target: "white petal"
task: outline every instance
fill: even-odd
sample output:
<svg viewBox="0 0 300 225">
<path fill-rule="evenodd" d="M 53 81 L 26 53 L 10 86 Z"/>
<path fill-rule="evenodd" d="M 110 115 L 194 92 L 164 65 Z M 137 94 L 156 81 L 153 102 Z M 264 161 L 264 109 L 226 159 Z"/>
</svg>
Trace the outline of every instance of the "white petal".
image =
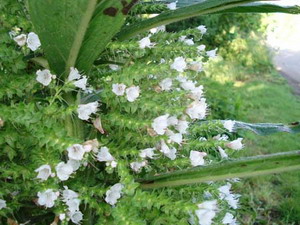
<svg viewBox="0 0 300 225">
<path fill-rule="evenodd" d="M 154 119 L 152 124 L 152 128 L 154 129 L 157 134 L 162 135 L 165 133 L 168 126 L 168 119 L 169 115 L 167 113 L 166 115 L 160 116 Z"/>
<path fill-rule="evenodd" d="M 188 63 L 186 63 L 184 58 L 182 57 L 177 57 L 176 59 L 175 57 L 173 64 L 171 65 L 171 69 L 177 70 L 179 72 L 184 72 L 185 68 L 186 70 L 187 64 Z"/>
<path fill-rule="evenodd" d="M 73 167 L 69 164 L 63 163 L 65 162 L 61 162 L 57 164 L 56 169 L 56 173 L 58 178 L 63 181 L 68 180 L 70 176 L 73 172 Z"/>
<path fill-rule="evenodd" d="M 83 146 L 79 144 L 74 144 L 74 145 L 67 148 L 68 154 L 69 159 L 78 160 L 82 160 L 85 153 L 85 150 Z"/>
<path fill-rule="evenodd" d="M 22 47 L 23 46 L 26 44 L 27 36 L 24 34 L 20 34 L 22 35 L 19 35 L 12 39 L 16 42 L 17 42 L 18 45 Z"/>
<path fill-rule="evenodd" d="M 139 96 L 140 92 L 140 88 L 137 86 L 133 86 L 126 89 L 126 97 L 129 102 L 134 102 Z"/>
<path fill-rule="evenodd" d="M 87 77 L 86 76 L 82 76 L 82 78 L 74 82 L 74 85 L 79 88 L 83 90 L 86 90 L 87 81 Z"/>
<path fill-rule="evenodd" d="M 99 105 L 98 102 L 93 102 L 86 104 L 82 104 L 78 106 L 77 113 L 78 111 L 78 117 L 82 120 L 87 120 L 89 119 L 91 114 L 93 114 L 97 112 L 97 109 Z"/>
<path fill-rule="evenodd" d="M 0 200 L 0 210 L 7 207 L 6 202 L 5 200 L 1 199 Z"/>
<path fill-rule="evenodd" d="M 103 162 L 111 161 L 115 160 L 113 156 L 109 153 L 109 149 L 106 147 L 101 147 L 99 152 L 98 153 L 97 157 L 98 161 Z"/>
<path fill-rule="evenodd" d="M 41 45 L 39 38 L 34 32 L 30 32 L 28 35 L 27 40 L 27 45 L 32 51 L 36 51 Z"/>
<path fill-rule="evenodd" d="M 125 84 L 120 84 L 116 83 L 118 84 L 113 84 L 112 87 L 112 91 L 118 96 L 123 96 L 125 92 L 126 86 Z"/>
<path fill-rule="evenodd" d="M 43 69 L 45 70 L 38 70 L 36 73 L 37 77 L 36 78 L 37 81 L 45 86 L 47 86 L 51 83 L 52 79 L 53 77 L 54 79 L 54 75 L 52 75 L 48 69 Z"/>
<path fill-rule="evenodd" d="M 68 81 L 76 80 L 81 78 L 81 75 L 76 68 L 72 67 L 71 66 L 70 71 L 68 78 Z"/>
<path fill-rule="evenodd" d="M 37 178 L 41 179 L 43 181 L 47 180 L 49 176 L 50 176 L 52 172 L 51 171 L 51 167 L 48 165 L 43 165 L 41 166 L 34 171 L 37 172 L 38 172 Z"/>
<path fill-rule="evenodd" d="M 204 157 L 207 156 L 207 153 L 203 152 L 195 151 L 191 151 L 190 154 L 190 156 L 189 156 L 192 166 L 198 166 L 203 165 L 205 164 Z"/>
</svg>

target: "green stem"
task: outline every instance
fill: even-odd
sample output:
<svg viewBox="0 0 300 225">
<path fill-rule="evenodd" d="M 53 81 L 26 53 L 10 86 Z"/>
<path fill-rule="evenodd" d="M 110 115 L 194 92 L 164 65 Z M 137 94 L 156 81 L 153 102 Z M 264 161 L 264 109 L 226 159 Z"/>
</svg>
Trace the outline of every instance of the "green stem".
<svg viewBox="0 0 300 225">
<path fill-rule="evenodd" d="M 293 151 L 291 152 L 286 152 L 268 155 L 244 158 L 240 159 L 202 167 L 198 167 L 177 172 L 169 173 L 147 178 L 139 181 L 143 189 L 149 189 L 193 184 L 210 181 L 216 181 L 223 180 L 231 178 L 240 178 L 277 173 L 300 169 L 300 151 Z"/>
<path fill-rule="evenodd" d="M 84 140 L 84 131 L 83 120 L 82 122 L 79 118 L 72 116 L 74 115 L 71 115 L 67 117 L 65 121 L 65 125 L 68 135 L 80 139 Z M 63 96 L 64 100 L 69 104 L 67 105 L 72 105 L 77 104 L 78 100 L 73 94 L 74 93 L 68 92 L 70 93 L 67 93 Z"/>
</svg>

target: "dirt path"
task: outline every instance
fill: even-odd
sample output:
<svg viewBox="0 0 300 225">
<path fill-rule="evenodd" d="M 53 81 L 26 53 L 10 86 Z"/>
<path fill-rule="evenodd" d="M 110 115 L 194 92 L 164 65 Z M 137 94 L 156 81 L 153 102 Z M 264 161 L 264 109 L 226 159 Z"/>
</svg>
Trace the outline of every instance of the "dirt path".
<svg viewBox="0 0 300 225">
<path fill-rule="evenodd" d="M 288 80 L 289 84 L 293 87 L 295 94 L 300 95 L 300 16 L 279 14 L 274 17 L 275 22 L 275 26 L 268 31 L 268 44 L 274 51 L 274 63 L 279 72 Z"/>
</svg>

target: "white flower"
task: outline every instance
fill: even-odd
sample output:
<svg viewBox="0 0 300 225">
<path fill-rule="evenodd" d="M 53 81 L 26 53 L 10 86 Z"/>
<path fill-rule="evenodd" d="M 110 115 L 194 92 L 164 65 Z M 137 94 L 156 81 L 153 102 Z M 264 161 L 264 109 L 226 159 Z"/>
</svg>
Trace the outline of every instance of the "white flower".
<svg viewBox="0 0 300 225">
<path fill-rule="evenodd" d="M 196 71 L 194 72 L 199 72 L 203 71 L 203 66 L 201 62 L 194 61 L 190 63 L 189 68 L 191 70 Z"/>
<path fill-rule="evenodd" d="M 216 53 L 218 49 L 216 47 L 216 49 L 209 51 L 206 52 L 207 56 L 211 58 L 215 58 L 217 56 Z"/>
<path fill-rule="evenodd" d="M 73 213 L 69 213 L 71 214 L 69 215 L 71 220 L 74 224 L 80 224 L 80 222 L 83 218 L 83 214 L 79 211 L 77 211 Z"/>
<path fill-rule="evenodd" d="M 75 144 L 67 148 L 68 153 L 68 157 L 71 159 L 76 160 L 82 160 L 85 152 L 85 150 L 83 146 L 79 144 Z"/>
<path fill-rule="evenodd" d="M 218 147 L 218 150 L 221 156 L 221 158 L 228 158 L 228 156 L 225 151 L 226 150 L 222 149 L 219 145 Z"/>
<path fill-rule="evenodd" d="M 140 151 L 139 156 L 142 158 L 148 158 L 152 159 L 154 158 L 156 154 L 154 152 L 155 148 L 146 148 L 148 149 L 144 149 Z"/>
<path fill-rule="evenodd" d="M 186 63 L 184 58 L 182 57 L 176 57 L 174 60 L 173 64 L 171 65 L 171 69 L 177 70 L 179 72 L 184 72 L 185 68 L 186 70 L 187 64 L 188 63 Z"/>
<path fill-rule="evenodd" d="M 65 220 L 66 216 L 65 213 L 61 213 L 60 215 L 59 213 L 59 218 L 61 221 Z"/>
<path fill-rule="evenodd" d="M 170 126 L 174 126 L 178 124 L 178 118 L 177 120 L 176 116 L 173 116 L 169 117 L 167 121 L 169 127 Z"/>
<path fill-rule="evenodd" d="M 77 171 L 79 168 L 81 164 L 80 165 L 80 161 L 72 159 L 69 159 L 67 162 L 67 164 L 71 166 L 73 170 L 73 172 Z"/>
<path fill-rule="evenodd" d="M 154 119 L 152 124 L 152 128 L 154 129 L 157 134 L 162 135 L 165 133 L 168 126 L 168 120 L 169 114 L 165 114 L 167 115 L 160 116 Z"/>
<path fill-rule="evenodd" d="M 171 90 L 172 84 L 172 80 L 171 78 L 167 78 L 163 80 L 159 83 L 159 84 L 162 90 L 168 91 Z"/>
<path fill-rule="evenodd" d="M 199 100 L 196 100 L 186 109 L 186 113 L 189 115 L 191 119 L 204 119 L 206 115 L 207 107 L 206 100 L 203 98 Z"/>
<path fill-rule="evenodd" d="M 83 90 L 86 90 L 87 81 L 87 77 L 86 76 L 82 76 L 82 78 L 74 82 L 74 85 L 79 88 Z"/>
<path fill-rule="evenodd" d="M 68 81 L 76 80 L 81 78 L 81 75 L 76 68 L 72 67 L 71 66 L 70 71 L 68 78 Z"/>
<path fill-rule="evenodd" d="M 206 26 L 202 25 L 201 25 L 196 28 L 203 34 L 204 34 L 208 31 L 207 30 Z"/>
<path fill-rule="evenodd" d="M 206 141 L 208 140 L 204 137 L 200 137 L 199 140 L 200 141 Z"/>
<path fill-rule="evenodd" d="M 113 160 L 114 161 L 110 161 L 106 162 L 106 166 L 109 166 L 113 168 L 117 167 L 117 162 Z"/>
<path fill-rule="evenodd" d="M 164 32 L 166 30 L 166 26 L 164 25 L 163 25 L 150 29 L 150 31 L 152 34 L 160 32 Z"/>
<path fill-rule="evenodd" d="M 185 39 L 183 42 L 188 45 L 190 46 L 194 45 L 194 43 L 193 39 Z"/>
<path fill-rule="evenodd" d="M 41 166 L 34 171 L 37 172 L 38 172 L 37 178 L 41 179 L 43 181 L 47 180 L 50 175 L 51 177 L 52 172 L 51 171 L 51 167 L 48 165 L 43 165 Z"/>
<path fill-rule="evenodd" d="M 197 48 L 198 52 L 204 51 L 206 47 L 205 45 L 199 45 Z"/>
<path fill-rule="evenodd" d="M 134 162 L 130 163 L 130 166 L 132 170 L 136 172 L 140 172 L 141 169 L 147 165 L 147 161 L 144 161 L 140 162 Z"/>
<path fill-rule="evenodd" d="M 198 208 L 203 209 L 212 210 L 216 210 L 218 209 L 217 204 L 217 200 L 212 200 L 210 201 L 206 201 L 200 204 L 198 204 Z"/>
<path fill-rule="evenodd" d="M 176 154 L 177 150 L 176 148 L 172 148 L 170 149 L 166 144 L 164 140 L 161 140 L 160 147 L 160 151 L 167 157 L 172 160 L 175 160 L 176 158 Z"/>
<path fill-rule="evenodd" d="M 197 87 L 196 87 L 192 90 L 191 91 L 191 97 L 195 100 L 200 100 L 203 94 L 203 86 L 201 85 Z"/>
<path fill-rule="evenodd" d="M 98 102 L 96 101 L 97 102 L 93 102 L 86 104 L 81 104 L 79 105 L 77 110 L 78 114 L 78 117 L 82 120 L 88 120 L 90 117 L 90 115 L 97 112 Z"/>
<path fill-rule="evenodd" d="M 226 141 L 230 138 L 228 136 L 224 134 L 222 135 L 219 134 L 213 137 L 214 140 L 225 141 Z"/>
<path fill-rule="evenodd" d="M 234 217 L 231 213 L 226 213 L 222 221 L 223 224 L 236 225 L 237 223 L 236 224 L 236 219 Z"/>
<path fill-rule="evenodd" d="M 109 64 L 109 68 L 114 71 L 116 71 L 120 69 L 120 67 L 118 65 L 114 64 Z"/>
<path fill-rule="evenodd" d="M 189 128 L 189 123 L 187 121 L 183 120 L 178 120 L 178 123 L 175 127 L 175 129 L 181 133 L 182 134 L 186 134 L 187 132 L 188 126 Z"/>
<path fill-rule="evenodd" d="M 226 144 L 227 147 L 232 149 L 235 150 L 239 150 L 243 149 L 244 144 L 243 146 L 242 142 L 243 138 L 239 138 L 231 142 Z"/>
<path fill-rule="evenodd" d="M 126 85 L 122 83 L 123 84 L 119 84 L 117 83 L 112 85 L 112 89 L 113 93 L 114 93 L 118 96 L 123 96 L 125 92 L 126 86 Z"/>
<path fill-rule="evenodd" d="M 14 41 L 17 42 L 18 45 L 22 47 L 23 46 L 26 44 L 27 36 L 24 34 L 20 34 L 22 35 L 19 35 L 13 38 Z"/>
<path fill-rule="evenodd" d="M 61 162 L 57 164 L 56 169 L 57 176 L 60 180 L 64 181 L 69 179 L 70 176 L 73 172 L 73 167 L 69 164 L 63 163 L 65 162 Z"/>
<path fill-rule="evenodd" d="M 190 159 L 192 166 L 198 166 L 203 165 L 205 164 L 204 157 L 207 156 L 207 153 L 203 152 L 193 151 L 193 149 L 190 153 L 189 159 Z"/>
<path fill-rule="evenodd" d="M 7 207 L 6 202 L 5 200 L 1 199 L 0 200 L 0 210 Z"/>
<path fill-rule="evenodd" d="M 113 161 L 116 159 L 109 153 L 109 149 L 106 147 L 101 147 L 99 152 L 98 153 L 97 157 L 98 161 L 102 162 Z"/>
<path fill-rule="evenodd" d="M 65 186 L 64 185 L 65 189 L 64 191 L 63 189 L 62 195 L 63 201 L 66 202 L 72 199 L 78 198 L 78 193 L 75 192 L 69 189 Z"/>
<path fill-rule="evenodd" d="M 186 36 L 181 36 L 179 39 L 179 41 L 183 42 L 188 45 L 190 46 L 195 44 L 194 43 L 193 39 L 187 39 Z"/>
<path fill-rule="evenodd" d="M 183 82 L 181 82 L 180 86 L 185 90 L 194 90 L 195 88 L 195 84 L 197 83 L 190 80 L 186 80 Z"/>
<path fill-rule="evenodd" d="M 45 70 L 38 70 L 36 73 L 37 77 L 36 78 L 37 81 L 45 86 L 48 86 L 52 80 L 53 79 L 55 78 L 55 75 L 52 75 L 48 69 L 43 69 Z"/>
<path fill-rule="evenodd" d="M 167 4 L 167 8 L 171 10 L 176 10 L 177 6 L 175 5 L 177 5 L 177 1 Z"/>
<path fill-rule="evenodd" d="M 129 102 L 134 102 L 139 96 L 140 92 L 140 88 L 137 86 L 133 86 L 126 89 L 126 97 Z"/>
<path fill-rule="evenodd" d="M 153 44 L 151 42 L 149 37 L 146 37 L 142 39 L 139 41 L 139 47 L 142 49 L 147 48 L 145 47 L 150 48 Z"/>
<path fill-rule="evenodd" d="M 198 204 L 198 207 L 199 209 L 195 211 L 195 212 L 197 216 L 199 221 L 199 225 L 210 225 L 214 222 L 212 221 L 216 214 L 217 206 L 217 201 L 215 200 L 211 200 L 213 201 L 206 201 L 200 204 Z"/>
<path fill-rule="evenodd" d="M 56 192 L 55 192 L 51 189 L 47 189 L 46 191 L 42 192 L 38 192 L 38 204 L 42 206 L 45 206 L 46 208 L 50 208 L 54 206 L 55 202 L 55 201 L 58 197 L 59 194 Z"/>
<path fill-rule="evenodd" d="M 175 160 L 176 159 L 176 155 L 177 149 L 173 147 L 172 147 L 169 152 L 170 153 L 165 153 L 165 156 L 172 160 Z"/>
<path fill-rule="evenodd" d="M 235 126 L 235 121 L 231 120 L 227 120 L 223 122 L 223 124 L 224 128 L 228 130 L 229 132 L 233 132 L 234 124 Z"/>
<path fill-rule="evenodd" d="M 119 183 L 118 183 L 114 185 L 106 192 L 106 194 L 105 201 L 111 205 L 115 205 L 116 204 L 118 199 L 120 198 L 122 193 L 122 190 L 124 187 L 125 186 Z"/>
<path fill-rule="evenodd" d="M 68 210 L 72 213 L 77 212 L 75 211 L 79 211 L 80 200 L 77 198 L 74 198 L 70 199 L 66 201 L 66 205 L 68 206 Z"/>
<path fill-rule="evenodd" d="M 239 200 L 238 198 L 239 196 L 237 195 L 231 194 L 229 195 L 224 198 L 227 202 L 229 205 L 230 206 L 234 209 L 237 209 L 238 208 L 238 204 Z"/>
<path fill-rule="evenodd" d="M 32 51 L 36 51 L 41 45 L 38 35 L 37 36 L 34 32 L 30 32 L 28 35 L 27 40 L 27 45 Z"/>
<path fill-rule="evenodd" d="M 237 209 L 238 207 L 238 200 L 239 202 L 238 197 L 240 196 L 236 195 L 235 195 L 230 192 L 231 186 L 231 184 L 230 183 L 226 183 L 228 184 L 222 186 L 218 188 L 219 192 L 219 195 L 220 199 L 225 199 L 230 206 L 234 209 Z"/>
<path fill-rule="evenodd" d="M 232 185 L 229 183 L 227 183 L 227 184 L 220 187 L 218 189 L 220 193 L 219 192 L 220 199 L 223 199 L 227 196 L 231 194 L 230 190 Z"/>
<path fill-rule="evenodd" d="M 173 131 L 169 130 L 167 132 L 168 137 L 169 135 L 169 140 L 172 142 L 174 142 L 180 145 L 181 144 L 183 140 L 182 140 L 183 138 L 181 133 L 174 133 Z"/>
</svg>

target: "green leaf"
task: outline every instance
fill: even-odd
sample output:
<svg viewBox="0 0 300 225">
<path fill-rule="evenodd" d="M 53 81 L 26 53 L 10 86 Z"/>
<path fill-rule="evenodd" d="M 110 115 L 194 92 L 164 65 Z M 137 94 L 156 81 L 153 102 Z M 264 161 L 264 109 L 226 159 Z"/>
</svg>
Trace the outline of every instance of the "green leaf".
<svg viewBox="0 0 300 225">
<path fill-rule="evenodd" d="M 300 12 L 300 7 L 294 3 L 287 3 L 289 2 L 282 0 L 284 1 L 276 1 L 278 2 L 273 1 L 268 3 L 269 2 L 256 2 L 243 5 L 242 6 L 233 8 L 222 11 L 217 12 L 217 13 L 230 12 L 234 12 L 255 13 L 269 13 L 278 12 L 282 13 L 299 14 Z M 202 2 L 204 1 L 202 0 L 178 0 L 177 3 L 177 7 L 184 7 Z M 164 3 L 162 2 L 169 3 L 174 1 L 170 1 L 166 0 L 167 1 L 161 1 L 158 3 Z"/>
<path fill-rule="evenodd" d="M 247 177 L 270 174 L 294 170 L 300 169 L 300 151 L 290 151 L 292 152 L 287 152 L 268 155 L 251 157 L 238 159 L 237 160 L 227 161 L 213 165 L 200 167 L 168 173 L 146 178 L 138 181 L 143 189 L 149 189 L 184 185 L 193 184 L 210 181 L 217 181 L 232 178 L 240 178 Z"/>
<path fill-rule="evenodd" d="M 240 130 L 248 130 L 260 135 L 264 136 L 265 135 L 270 135 L 276 133 L 282 132 L 291 133 L 300 133 L 300 122 L 295 122 L 287 125 L 278 123 L 277 124 L 273 123 L 247 123 L 239 121 L 235 121 L 233 129 L 233 131 L 237 132 Z M 222 124 L 226 121 L 224 120 L 213 120 L 209 121 L 205 121 L 197 122 L 193 125 L 195 126 L 208 123 L 213 123 Z"/>
<path fill-rule="evenodd" d="M 234 126 L 234 130 L 248 130 L 253 132 L 259 135 L 268 135 L 280 132 L 295 133 L 300 133 L 300 123 L 298 122 L 293 123 L 288 125 L 281 124 L 265 123 L 258 123 L 254 124 L 241 122 L 240 121 L 236 121 Z"/>
<path fill-rule="evenodd" d="M 216 13 L 224 13 L 228 12 L 233 13 L 283 13 L 296 14 L 300 14 L 300 6 L 294 5 L 283 5 L 279 3 L 253 3 L 249 4 L 243 5 L 242 6 L 224 10 L 225 11 L 220 11 Z"/>
<path fill-rule="evenodd" d="M 30 16 L 36 31 L 39 36 L 48 61 L 51 68 L 59 75 L 64 74 L 68 74 L 70 67 L 77 67 L 78 69 L 87 73 L 90 69 L 93 63 L 111 39 L 119 30 L 123 24 L 128 10 L 132 5 L 131 3 L 136 1 L 103 0 L 99 2 L 98 0 L 77 0 L 75 5 L 74 0 L 46 0 L 42 1 L 36 0 L 28 0 L 29 10 Z"/>
<path fill-rule="evenodd" d="M 239 12 L 243 13 L 250 12 L 275 12 L 296 13 L 300 13 L 300 9 L 299 6 L 284 6 L 279 3 L 262 3 L 258 2 L 263 0 L 256 1 L 254 0 L 209 0 L 205 1 L 201 0 L 187 1 L 181 1 L 179 0 L 178 5 L 181 6 L 185 6 L 174 10 L 165 12 L 156 17 L 142 21 L 142 22 L 134 24 L 124 28 L 117 36 L 120 40 L 124 40 L 155 27 L 168 24 L 182 20 L 202 15 L 210 14 L 214 13 L 235 12 Z M 162 1 L 158 2 L 161 3 Z"/>
</svg>

